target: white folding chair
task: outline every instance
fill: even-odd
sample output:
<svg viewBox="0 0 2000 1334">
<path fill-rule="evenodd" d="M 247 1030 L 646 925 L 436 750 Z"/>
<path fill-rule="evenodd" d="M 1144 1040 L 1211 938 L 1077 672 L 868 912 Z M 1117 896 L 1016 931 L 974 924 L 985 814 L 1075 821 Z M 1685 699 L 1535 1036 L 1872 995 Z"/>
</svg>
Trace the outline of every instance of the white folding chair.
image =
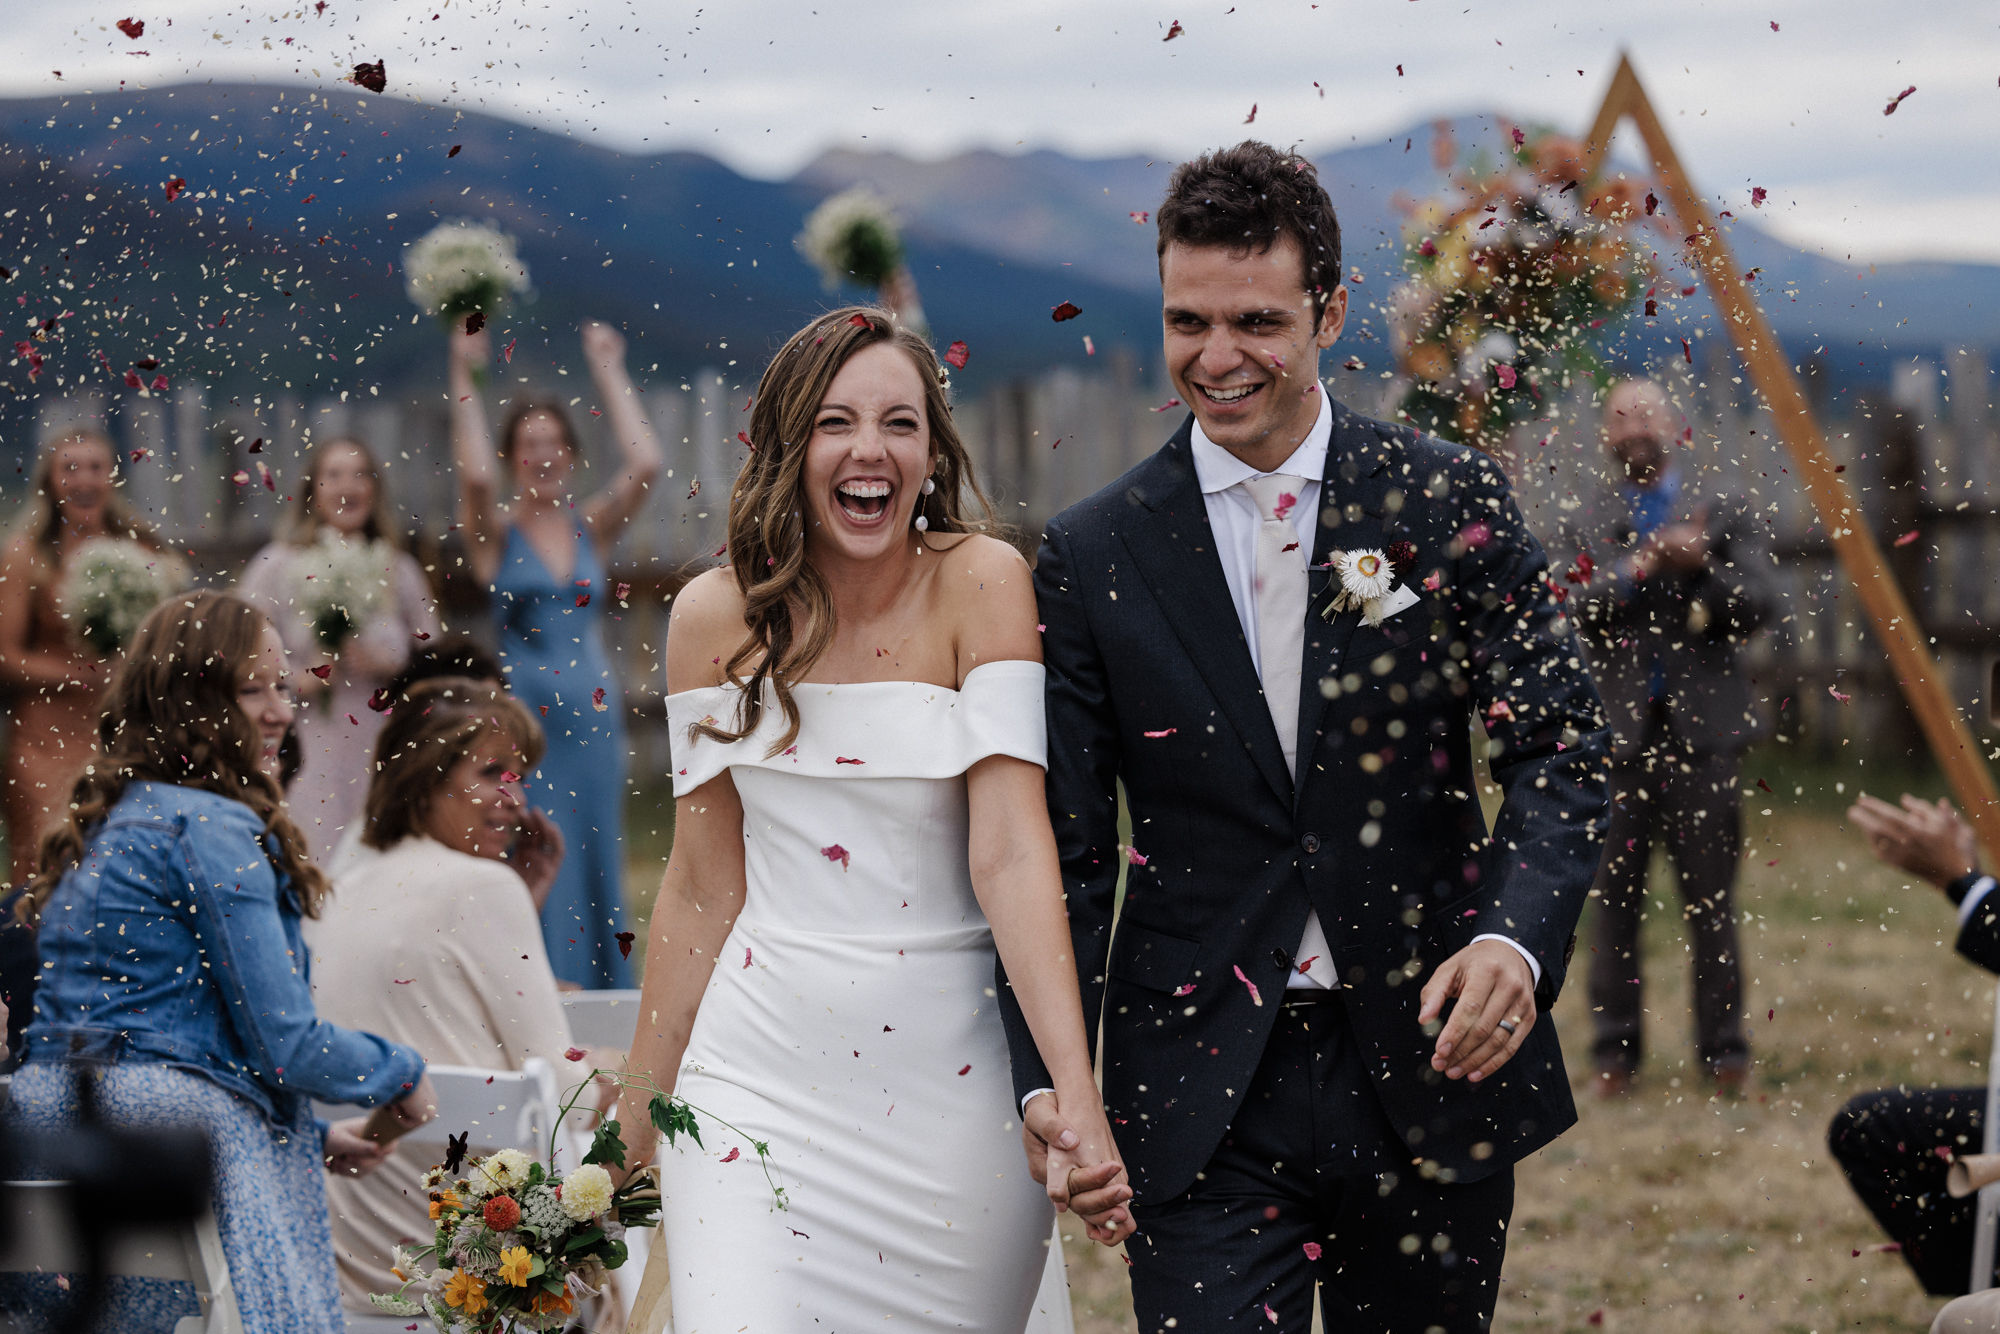
<svg viewBox="0 0 2000 1334">
<path fill-rule="evenodd" d="M 201 1218 L 175 1226 L 124 1232 L 108 1249 L 101 1272 L 106 1276 L 184 1282 L 192 1284 L 203 1313 L 179 1320 L 174 1334 L 241 1334 L 242 1324 L 214 1219 L 205 1213 Z M 0 1248 L 0 1274 L 76 1274 L 82 1262 L 82 1239 L 75 1234 L 62 1196 L 65 1182 L 0 1182 L 0 1206 L 7 1218 L 0 1231 L 8 1239 Z M 0 1331 L 17 1328 L 6 1316 L 0 1314 Z"/>
<path fill-rule="evenodd" d="M 521 1070 L 490 1070 L 473 1067 L 432 1065 L 425 1070 L 437 1098 L 437 1116 L 398 1141 L 398 1151 L 427 1166 L 445 1159 L 448 1136 L 465 1133 L 470 1154 L 482 1154 L 513 1147 L 541 1161 L 548 1151 L 550 1131 L 561 1103 L 554 1071 L 548 1063 L 538 1058 L 527 1061 Z M 385 1334 L 409 1329 L 411 1318 L 343 1312 L 347 1330 L 359 1334 Z M 318 1105 L 319 1115 L 329 1120 L 355 1115 L 353 1107 Z"/>
<path fill-rule="evenodd" d="M 562 1001 L 569 1023 L 573 1041 L 579 1046 L 609 1048 L 625 1052 L 631 1045 L 637 1023 L 640 992 L 635 989 L 565 992 Z"/>
</svg>

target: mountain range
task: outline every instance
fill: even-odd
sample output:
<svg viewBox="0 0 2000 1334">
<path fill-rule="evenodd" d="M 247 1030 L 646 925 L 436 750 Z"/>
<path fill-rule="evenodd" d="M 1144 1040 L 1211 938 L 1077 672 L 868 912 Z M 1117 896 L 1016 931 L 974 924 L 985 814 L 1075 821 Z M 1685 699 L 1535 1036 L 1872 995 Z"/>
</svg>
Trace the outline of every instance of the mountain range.
<svg viewBox="0 0 2000 1334">
<path fill-rule="evenodd" d="M 548 379 L 581 365 L 573 328 L 589 316 L 624 327 L 642 383 L 716 366 L 749 383 L 780 338 L 815 311 L 860 292 L 829 292 L 792 244 L 807 212 L 829 192 L 867 182 L 895 204 L 935 337 L 969 343 L 961 390 L 1088 359 L 1124 347 L 1146 373 L 1157 372 L 1158 311 L 1152 210 L 1173 165 L 1168 159 L 974 151 L 935 161 L 834 149 L 783 182 L 749 178 L 700 153 L 632 154 L 483 114 L 337 87 L 198 84 L 0 101 L 0 303 L 10 324 L 0 345 L 0 434 L 12 436 L 40 396 L 79 383 L 113 385 L 129 371 L 171 385 L 196 379 L 223 393 L 433 395 L 442 380 L 443 341 L 402 292 L 402 248 L 443 218 L 490 219 L 517 237 L 535 294 L 495 323 L 496 345 L 515 344 L 514 365 Z M 1877 378 L 1893 357 L 2000 343 L 2000 265 L 1838 262 L 1788 246 L 1749 216 L 1728 223 L 1738 261 L 1757 272 L 1771 319 L 1796 361 L 1815 355 L 1839 377 Z M 1365 361 L 1381 362 L 1379 304 L 1401 272 L 1401 205 L 1440 188 L 1427 125 L 1377 142 L 1326 145 L 1310 152 L 1339 209 L 1359 317 L 1343 346 Z M 1679 307 L 1677 329 L 1629 328 L 1623 354 L 1643 360 L 1714 320 L 1701 294 Z M 1452 123 L 1460 143 L 1499 145 L 1507 120 L 1481 115 Z M 1074 322 L 1053 323 L 1050 309 L 1067 300 L 1084 310 Z"/>
</svg>

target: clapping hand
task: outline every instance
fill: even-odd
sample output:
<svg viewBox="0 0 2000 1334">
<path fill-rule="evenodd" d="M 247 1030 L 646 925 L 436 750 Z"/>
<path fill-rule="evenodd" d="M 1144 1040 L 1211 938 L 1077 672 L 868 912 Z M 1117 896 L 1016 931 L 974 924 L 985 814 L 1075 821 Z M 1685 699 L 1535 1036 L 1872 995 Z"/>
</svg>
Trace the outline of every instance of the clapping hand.
<svg viewBox="0 0 2000 1334">
<path fill-rule="evenodd" d="M 1847 814 L 1868 840 L 1871 849 L 1880 860 L 1941 887 L 1977 868 L 1978 844 L 1974 830 L 1945 798 L 1931 803 L 1905 793 L 1900 808 L 1863 793 Z"/>
<path fill-rule="evenodd" d="M 1094 1097 L 1072 1100 L 1089 1104 L 1076 1119 L 1084 1125 L 1081 1133 L 1069 1124 L 1054 1093 L 1044 1093 L 1030 1100 L 1023 1115 L 1023 1140 L 1032 1177 L 1044 1186 L 1057 1211 L 1072 1211 L 1083 1221 L 1090 1239 L 1106 1246 L 1119 1245 L 1136 1229 L 1128 1205 L 1133 1193 L 1099 1101 Z"/>
<path fill-rule="evenodd" d="M 565 856 L 566 846 L 561 829 L 547 813 L 538 808 L 528 808 L 522 819 L 520 833 L 510 854 L 510 862 L 526 884 L 538 913 L 544 906 Z"/>
<path fill-rule="evenodd" d="M 333 1175 L 356 1178 L 369 1174 L 386 1161 L 393 1151 L 393 1142 L 372 1137 L 368 1132 L 370 1117 L 355 1117 L 333 1123 L 329 1126 L 324 1145 L 324 1160 L 327 1171 Z"/>
</svg>

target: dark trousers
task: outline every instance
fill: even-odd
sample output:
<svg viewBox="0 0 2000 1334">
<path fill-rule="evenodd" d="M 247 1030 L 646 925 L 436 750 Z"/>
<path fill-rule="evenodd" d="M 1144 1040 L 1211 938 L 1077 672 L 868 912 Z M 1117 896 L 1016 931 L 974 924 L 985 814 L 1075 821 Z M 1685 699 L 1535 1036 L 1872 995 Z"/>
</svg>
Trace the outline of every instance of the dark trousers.
<svg viewBox="0 0 2000 1334">
<path fill-rule="evenodd" d="M 1828 1128 L 1828 1144 L 1854 1191 L 1890 1238 L 1901 1244 L 1901 1255 L 1927 1293 L 1938 1297 L 1968 1292 L 1974 1240 L 1976 1197 L 1952 1200 L 1945 1190 L 1949 1164 L 1936 1151 L 1945 1147 L 1958 1157 L 1982 1151 L 1984 1088 L 1918 1090 L 1885 1089 L 1859 1095 L 1840 1109 Z"/>
<path fill-rule="evenodd" d="M 1317 1286 L 1327 1329 L 1356 1334 L 1485 1331 L 1494 1311 L 1515 1189 L 1511 1165 L 1472 1184 L 1441 1184 L 1421 1173 L 1380 1108 L 1337 993 L 1314 993 L 1316 1000 L 1286 1004 L 1228 1135 L 1187 1193 L 1165 1202 L 1134 1201 L 1138 1231 L 1128 1244 L 1135 1310 L 1141 1334 L 1308 1330 Z"/>
<path fill-rule="evenodd" d="M 1605 840 L 1605 853 L 1596 878 L 1594 952 L 1588 975 L 1594 1025 L 1593 1055 L 1598 1068 L 1637 1072 L 1643 1056 L 1639 930 L 1654 839 L 1662 841 L 1677 871 L 1691 936 L 1697 1053 L 1710 1069 L 1744 1066 L 1749 1052 L 1742 1028 L 1743 989 L 1733 890 L 1741 846 L 1737 756 L 1689 754 L 1657 713 L 1638 752 L 1612 765 L 1613 800 Z"/>
</svg>

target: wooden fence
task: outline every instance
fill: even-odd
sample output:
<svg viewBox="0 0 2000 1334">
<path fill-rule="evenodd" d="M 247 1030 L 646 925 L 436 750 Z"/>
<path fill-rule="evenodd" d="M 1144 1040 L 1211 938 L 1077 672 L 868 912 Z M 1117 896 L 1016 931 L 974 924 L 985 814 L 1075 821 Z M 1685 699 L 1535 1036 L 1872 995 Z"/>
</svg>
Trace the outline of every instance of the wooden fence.
<svg viewBox="0 0 2000 1334">
<path fill-rule="evenodd" d="M 375 447 L 453 624 L 482 633 L 483 597 L 469 583 L 449 530 L 453 499 L 445 399 L 402 402 L 352 395 L 310 403 L 285 395 L 222 403 L 191 386 L 170 395 L 67 400 L 44 410 L 43 433 L 85 416 L 106 425 L 125 451 L 127 491 L 210 580 L 226 581 L 275 524 L 305 443 L 351 432 Z M 1802 368 L 1828 436 L 1945 668 L 1950 687 L 1990 754 L 1999 749 L 1988 714 L 2000 629 L 2000 434 L 1990 369 L 1980 353 L 1959 350 L 1940 363 L 1914 360 L 1897 367 L 1885 391 L 1830 393 L 1810 362 Z M 1850 745 L 1887 758 L 1921 743 L 1813 512 L 1771 432 L 1771 420 L 1720 347 L 1712 345 L 1695 366 L 1676 358 L 1658 371 L 1695 433 L 1679 457 L 1708 490 L 1748 502 L 1770 516 L 1784 597 L 1779 623 L 1759 638 L 1751 663 L 1788 737 L 1823 757 Z M 639 775 L 666 768 L 658 677 L 666 603 L 682 581 L 723 547 L 728 487 L 743 458 L 750 382 L 734 369 L 714 369 L 645 390 L 646 408 L 669 453 L 669 472 L 613 557 L 618 579 L 633 583 L 632 605 L 612 622 L 614 650 L 626 664 Z M 1026 548 L 1050 513 L 1108 483 L 1159 445 L 1183 415 L 1166 385 L 1142 379 L 1130 354 L 1112 350 L 1092 361 L 993 389 L 956 407 L 955 419 L 1001 516 L 1017 527 Z M 1548 539 L 1562 503 L 1610 485 L 1590 398 L 1578 393 L 1514 436 L 1504 460 L 1532 522 Z M 1397 386 L 1378 372 L 1340 368 L 1328 380 L 1333 394 L 1366 413 L 1388 415 Z M 588 469 L 609 469 L 614 454 L 599 422 L 576 400 Z"/>
</svg>

